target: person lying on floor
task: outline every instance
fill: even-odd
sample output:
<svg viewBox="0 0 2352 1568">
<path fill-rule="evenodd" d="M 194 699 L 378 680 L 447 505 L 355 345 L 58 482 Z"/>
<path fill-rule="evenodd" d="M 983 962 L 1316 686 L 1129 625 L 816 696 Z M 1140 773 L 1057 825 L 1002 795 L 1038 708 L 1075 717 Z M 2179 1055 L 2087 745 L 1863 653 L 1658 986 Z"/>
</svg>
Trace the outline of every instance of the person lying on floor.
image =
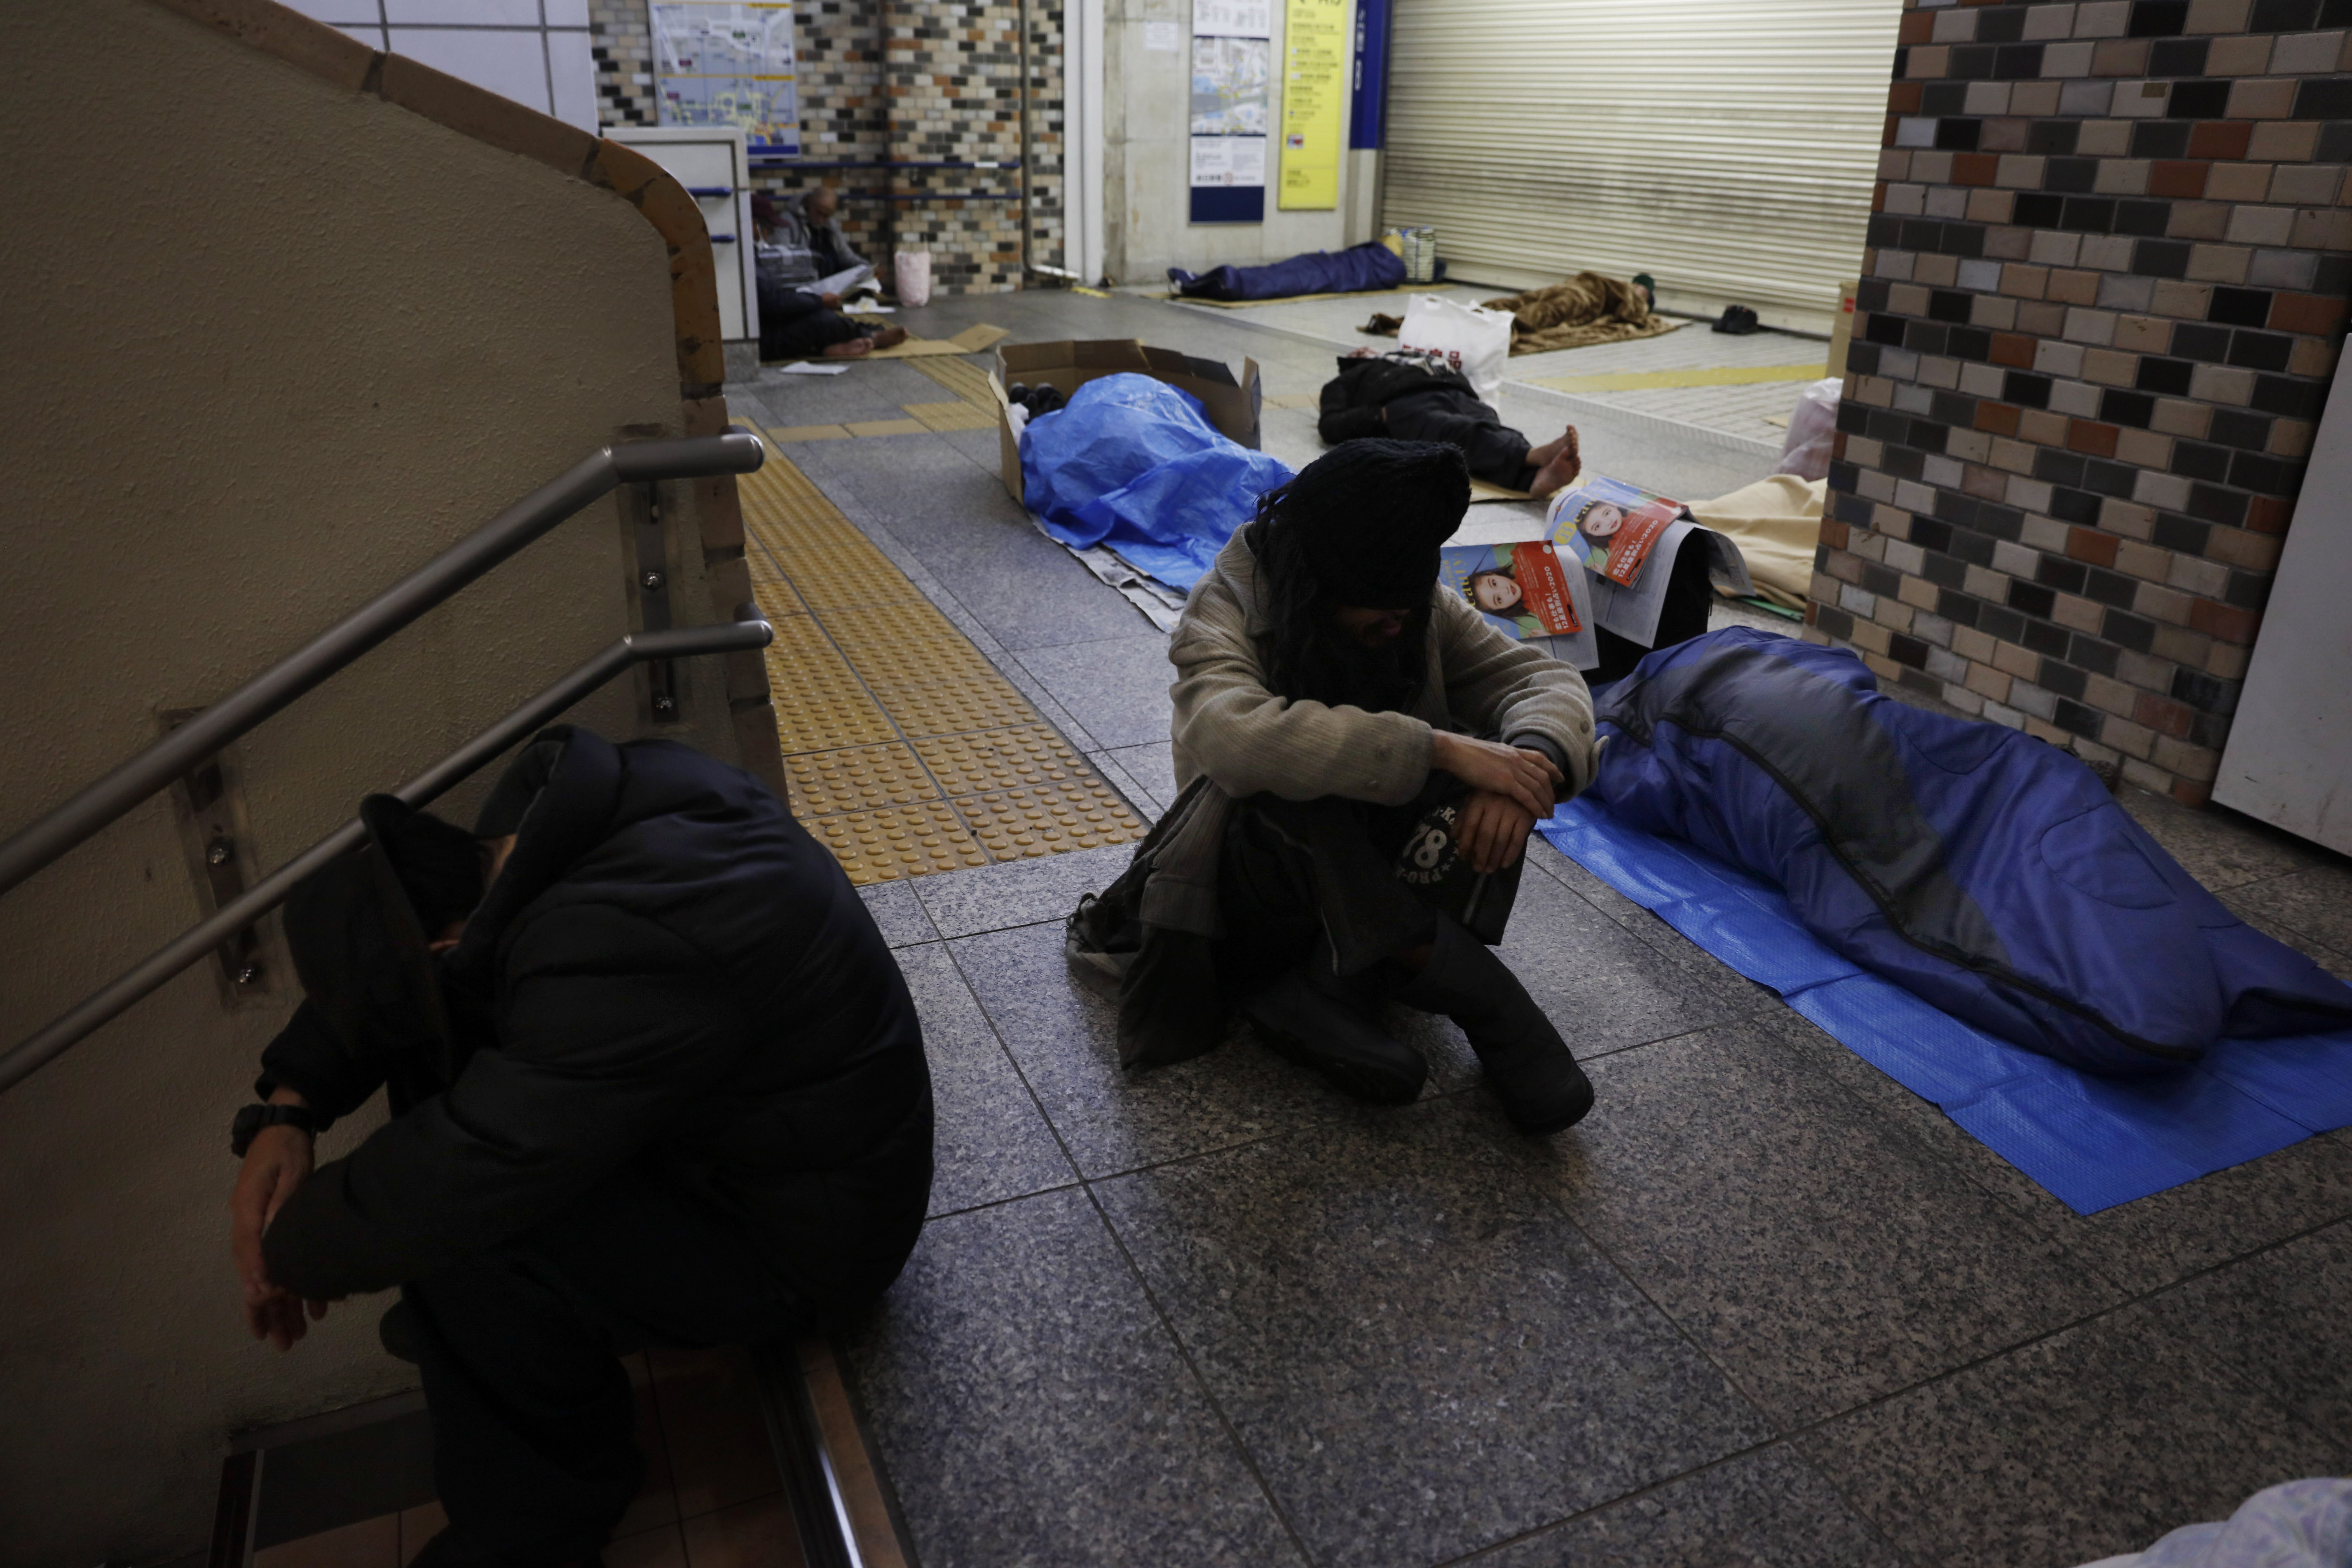
<svg viewBox="0 0 2352 1568">
<path fill-rule="evenodd" d="M 903 342 L 908 335 L 902 327 L 853 319 L 843 313 L 844 294 L 826 289 L 817 269 L 822 263 L 811 250 L 812 230 L 798 208 L 790 211 L 764 194 L 751 198 L 754 219 L 756 277 L 761 319 L 761 356 L 764 361 L 802 357 L 855 358 Z M 803 198 L 803 208 L 819 195 L 832 197 L 831 191 L 818 190 Z M 837 224 L 818 226 L 817 235 L 837 232 Z M 838 259 L 836 253 L 826 251 L 823 259 Z"/>
<path fill-rule="evenodd" d="M 1182 793 L 1112 888 L 1084 901 L 1069 921 L 1070 954 L 1082 977 L 1120 973 L 1120 1046 L 1129 1067 L 1172 1062 L 1216 1045 L 1230 998 L 1279 1050 L 1365 1100 L 1401 1103 L 1416 1098 L 1428 1070 L 1419 1052 L 1382 1032 L 1376 1012 L 1387 1001 L 1452 1017 L 1463 1029 L 1512 1121 L 1544 1134 L 1573 1125 L 1591 1106 L 1592 1089 L 1558 1030 L 1490 946 L 1503 938 L 1532 825 L 1590 782 L 1595 767 L 1591 698 L 1576 670 L 1497 629 L 1438 581 L 1440 544 L 1457 530 L 1469 501 L 1463 454 L 1452 446 L 1369 438 L 1343 444 L 1265 496 L 1193 592 L 1172 637 L 1174 766 Z"/>
<path fill-rule="evenodd" d="M 1498 411 L 1479 399 L 1465 377 L 1407 350 L 1382 354 L 1367 347 L 1339 358 L 1339 374 L 1321 389 L 1318 435 L 1328 446 L 1367 437 L 1443 443 L 1462 449 L 1471 474 L 1491 484 L 1544 498 L 1572 483 L 1581 471 L 1577 430 L 1570 425 L 1556 440 L 1538 446 L 1502 423 Z"/>
<path fill-rule="evenodd" d="M 645 1473 L 623 1356 L 646 1346 L 738 1344 L 824 1329 L 877 1299 L 906 1262 L 925 1215 L 932 1171 L 932 1104 L 920 1027 L 908 991 L 877 928 L 833 856 L 753 777 L 667 741 L 612 744 L 586 730 L 555 728 L 528 744 L 488 798 L 473 834 L 381 795 L 362 805 L 370 841 L 298 889 L 284 923 L 306 999 L 262 1055 L 259 1097 L 236 1118 L 233 1244 L 250 1331 L 288 1349 L 334 1300 L 400 1287 L 379 1328 L 385 1350 L 420 1368 L 446 1525 L 411 1568 L 546 1568 L 594 1562 Z M 393 1117 L 346 1156 L 313 1169 L 312 1137 L 383 1089 Z"/>
</svg>

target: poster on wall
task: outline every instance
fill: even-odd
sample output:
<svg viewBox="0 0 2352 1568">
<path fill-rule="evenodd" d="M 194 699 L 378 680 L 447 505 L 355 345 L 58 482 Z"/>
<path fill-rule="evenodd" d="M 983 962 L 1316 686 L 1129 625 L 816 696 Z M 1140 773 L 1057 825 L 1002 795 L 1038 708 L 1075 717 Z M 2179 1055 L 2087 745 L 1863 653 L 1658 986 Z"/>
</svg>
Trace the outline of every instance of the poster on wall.
<svg viewBox="0 0 2352 1568">
<path fill-rule="evenodd" d="M 1194 0 L 1190 107 L 1190 222 L 1263 222 L 1267 142 L 1272 128 L 1272 42 L 1273 0 Z"/>
<path fill-rule="evenodd" d="M 648 6 L 660 121 L 663 125 L 742 127 L 751 152 L 798 154 L 800 144 L 792 7 L 788 0 L 654 0 Z"/>
<path fill-rule="evenodd" d="M 1286 0 L 1285 31 L 1286 52 L 1279 168 L 1279 206 L 1286 210 L 1331 210 L 1338 206 L 1341 130 L 1349 82 L 1350 44 L 1348 26 L 1348 0 Z"/>
</svg>

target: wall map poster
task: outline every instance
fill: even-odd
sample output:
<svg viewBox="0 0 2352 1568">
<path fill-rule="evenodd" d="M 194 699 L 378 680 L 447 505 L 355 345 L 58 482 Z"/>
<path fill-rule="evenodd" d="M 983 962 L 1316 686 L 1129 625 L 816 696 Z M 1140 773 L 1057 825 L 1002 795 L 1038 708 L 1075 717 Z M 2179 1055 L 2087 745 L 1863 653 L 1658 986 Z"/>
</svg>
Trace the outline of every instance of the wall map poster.
<svg viewBox="0 0 2352 1568">
<path fill-rule="evenodd" d="M 1341 132 L 1349 93 L 1350 45 L 1347 0 L 1287 0 L 1285 28 L 1286 63 L 1282 104 L 1279 205 L 1284 210 L 1329 210 L 1338 206 Z"/>
<path fill-rule="evenodd" d="M 1271 129 L 1271 37 L 1274 0 L 1193 0 L 1190 113 L 1190 222 L 1263 222 L 1267 141 Z"/>
<path fill-rule="evenodd" d="M 649 5 L 660 120 L 663 125 L 743 127 L 751 152 L 798 153 L 800 143 L 792 6 L 788 0 L 654 0 Z"/>
</svg>

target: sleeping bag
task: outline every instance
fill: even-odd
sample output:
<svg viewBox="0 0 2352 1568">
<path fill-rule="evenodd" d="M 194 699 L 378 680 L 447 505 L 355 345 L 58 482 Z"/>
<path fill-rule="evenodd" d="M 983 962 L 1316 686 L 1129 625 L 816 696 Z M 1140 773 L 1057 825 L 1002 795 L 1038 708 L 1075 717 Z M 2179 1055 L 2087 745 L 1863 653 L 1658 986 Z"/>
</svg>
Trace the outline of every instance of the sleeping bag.
<svg viewBox="0 0 2352 1568">
<path fill-rule="evenodd" d="M 1592 795 L 1629 826 L 1690 843 L 1781 886 L 1802 924 L 1841 954 L 1983 1030 L 2091 1073 L 2138 1076 L 2196 1061 L 2221 1038 L 2307 1034 L 2352 1024 L 2352 990 L 2301 954 L 2245 925 L 2176 864 L 2076 758 L 2018 731 L 1932 713 L 1889 700 L 1853 653 L 1731 627 L 1654 653 L 1602 694 L 1596 710 L 1604 743 Z"/>
<path fill-rule="evenodd" d="M 1024 501 L 1055 540 L 1076 549 L 1106 544 L 1133 567 L 1177 589 L 1189 590 L 1209 569 L 1234 530 L 1254 516 L 1258 496 L 1290 481 L 1293 471 L 1271 456 L 1239 446 L 1211 425 L 1198 398 L 1150 376 L 1124 372 L 1081 384 L 1066 406 L 1028 421 L 1019 441 Z"/>
<path fill-rule="evenodd" d="M 1274 263 L 1254 267 L 1221 266 L 1199 276 L 1175 268 L 1169 270 L 1171 283 L 1181 296 L 1227 301 L 1266 300 L 1310 294 L 1384 291 L 1403 284 L 1406 275 L 1403 261 L 1383 243 L 1374 241 L 1334 252 L 1309 252 Z"/>
</svg>

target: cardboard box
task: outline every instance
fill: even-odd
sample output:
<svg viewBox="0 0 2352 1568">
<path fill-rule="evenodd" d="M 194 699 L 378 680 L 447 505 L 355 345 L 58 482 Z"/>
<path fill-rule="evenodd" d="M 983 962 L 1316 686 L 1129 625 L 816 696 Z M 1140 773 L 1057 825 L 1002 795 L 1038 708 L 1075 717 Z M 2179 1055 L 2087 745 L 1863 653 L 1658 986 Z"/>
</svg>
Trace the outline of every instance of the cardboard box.
<svg viewBox="0 0 2352 1568">
<path fill-rule="evenodd" d="M 1259 369 L 1254 360 L 1245 359 L 1239 381 L 1222 361 L 1203 359 L 1129 340 L 1083 341 L 999 344 L 992 381 L 999 403 L 1002 478 L 1011 497 L 1025 505 L 1018 443 L 1007 414 L 1006 387 L 1013 384 L 1051 384 L 1068 397 L 1087 382 L 1110 374 L 1144 374 L 1199 398 L 1212 425 L 1229 438 L 1253 450 L 1259 447 L 1263 395 Z"/>
<path fill-rule="evenodd" d="M 1852 337 L 1857 306 L 1858 281 L 1841 285 L 1839 309 L 1834 320 L 1832 337 L 1825 372 L 1827 376 L 1843 379 L 1847 374 L 1846 361 Z"/>
</svg>

